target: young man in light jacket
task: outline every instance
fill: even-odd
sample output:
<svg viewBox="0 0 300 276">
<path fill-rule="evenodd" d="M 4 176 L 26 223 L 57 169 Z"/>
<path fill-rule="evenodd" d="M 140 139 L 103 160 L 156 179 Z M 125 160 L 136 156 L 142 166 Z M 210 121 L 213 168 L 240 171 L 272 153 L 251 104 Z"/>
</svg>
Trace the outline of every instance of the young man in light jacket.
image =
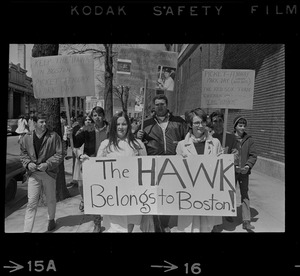
<svg viewBox="0 0 300 276">
<path fill-rule="evenodd" d="M 56 132 L 48 130 L 46 124 L 46 114 L 38 114 L 34 119 L 36 122 L 34 131 L 28 133 L 21 139 L 20 146 L 21 152 L 20 156 L 22 164 L 26 168 L 28 176 L 28 201 L 25 215 L 24 228 L 24 232 L 32 232 L 36 213 L 41 189 L 43 187 L 47 202 L 48 212 L 48 231 L 54 230 L 56 226 L 55 220 L 56 204 L 56 179 L 59 168 L 59 164 L 63 161 L 63 155 L 62 142 L 60 137 Z"/>
</svg>

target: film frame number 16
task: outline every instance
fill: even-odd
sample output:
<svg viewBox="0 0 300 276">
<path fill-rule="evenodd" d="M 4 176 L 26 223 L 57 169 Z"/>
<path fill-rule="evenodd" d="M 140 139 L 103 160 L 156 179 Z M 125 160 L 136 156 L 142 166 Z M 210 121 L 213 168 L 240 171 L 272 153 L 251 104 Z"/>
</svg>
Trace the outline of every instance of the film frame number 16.
<svg viewBox="0 0 300 276">
<path fill-rule="evenodd" d="M 184 264 L 185 268 L 185 273 L 188 274 L 191 272 L 192 274 L 196 275 L 201 273 L 200 263 L 194 263 L 190 266 L 189 267 L 189 263 L 186 263 Z"/>
</svg>

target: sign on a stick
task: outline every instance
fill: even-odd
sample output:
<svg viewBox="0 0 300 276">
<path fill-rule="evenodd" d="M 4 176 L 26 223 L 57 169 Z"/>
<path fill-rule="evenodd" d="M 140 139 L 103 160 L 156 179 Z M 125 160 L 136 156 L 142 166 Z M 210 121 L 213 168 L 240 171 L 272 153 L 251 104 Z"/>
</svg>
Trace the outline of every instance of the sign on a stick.
<svg viewBox="0 0 300 276">
<path fill-rule="evenodd" d="M 52 56 L 33 58 L 31 64 L 32 69 L 33 89 L 35 98 L 55 98 L 64 97 L 87 96 L 91 96 L 95 95 L 94 65 L 93 56 L 86 54 L 81 54 L 77 55 L 68 55 Z"/>
<path fill-rule="evenodd" d="M 255 70 L 223 69 L 205 69 L 202 74 L 202 86 L 201 103 L 201 107 L 206 108 L 217 108 L 240 109 L 252 109 L 253 107 L 254 82 L 255 76 Z"/>
<path fill-rule="evenodd" d="M 133 87 L 139 88 L 144 87 L 145 79 L 148 79 L 148 84 L 147 88 L 158 89 L 162 89 L 159 84 L 164 81 L 164 76 L 160 72 L 161 67 L 164 71 L 166 67 L 172 75 L 171 76 L 173 81 L 175 76 L 175 72 L 177 67 L 177 53 L 168 51 L 155 51 L 141 48 L 125 47 L 121 47 L 118 54 L 117 70 L 116 81 L 118 85 Z M 172 91 L 173 89 L 167 89 Z"/>
</svg>

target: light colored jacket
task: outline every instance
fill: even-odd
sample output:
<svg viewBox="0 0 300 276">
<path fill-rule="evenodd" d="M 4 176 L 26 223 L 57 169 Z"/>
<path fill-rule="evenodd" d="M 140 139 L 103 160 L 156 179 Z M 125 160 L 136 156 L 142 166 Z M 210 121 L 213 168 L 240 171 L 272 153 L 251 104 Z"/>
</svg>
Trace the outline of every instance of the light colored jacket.
<svg viewBox="0 0 300 276">
<path fill-rule="evenodd" d="M 222 217 L 218 216 L 196 216 L 182 215 L 178 217 L 177 228 L 178 232 L 211 232 L 214 226 L 222 223 Z M 194 145 L 192 137 L 190 131 L 186 136 L 184 140 L 180 141 L 177 146 L 176 151 L 177 155 L 183 156 L 184 158 L 193 155 L 198 155 L 197 151 Z M 205 141 L 204 151 L 204 155 L 219 155 L 222 151 L 222 147 L 220 142 L 217 138 L 213 138 L 210 134 Z"/>
<path fill-rule="evenodd" d="M 185 157 L 192 155 L 196 155 L 198 154 L 194 145 L 193 141 L 191 137 L 191 133 L 187 133 L 184 140 L 180 141 L 177 146 L 176 150 L 176 154 Z M 220 142 L 217 138 L 213 138 L 213 137 L 209 135 L 206 140 L 205 143 L 204 151 L 204 155 L 208 155 L 212 154 L 215 155 L 219 155 L 222 151 L 222 147 Z"/>
</svg>

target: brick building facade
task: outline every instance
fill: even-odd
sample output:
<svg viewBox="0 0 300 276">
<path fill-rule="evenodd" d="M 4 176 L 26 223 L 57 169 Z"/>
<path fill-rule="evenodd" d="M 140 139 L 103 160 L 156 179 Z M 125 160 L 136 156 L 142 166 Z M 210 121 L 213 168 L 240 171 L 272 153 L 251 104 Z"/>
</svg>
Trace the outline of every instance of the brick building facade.
<svg viewBox="0 0 300 276">
<path fill-rule="evenodd" d="M 238 115 L 243 115 L 248 119 L 249 123 L 247 132 L 252 135 L 255 140 L 259 155 L 259 159 L 255 168 L 273 176 L 284 180 L 285 145 L 285 45 L 281 44 L 194 44 L 178 45 L 172 45 L 172 50 L 179 52 L 178 61 L 178 65 L 175 83 L 175 94 L 167 95 L 170 100 L 170 110 L 179 115 L 190 109 L 201 106 L 202 69 L 248 69 L 255 70 L 255 77 L 253 106 L 253 110 L 230 109 L 228 115 L 227 131 L 233 131 L 233 119 Z M 208 113 L 212 113 L 213 109 L 205 109 Z"/>
</svg>

